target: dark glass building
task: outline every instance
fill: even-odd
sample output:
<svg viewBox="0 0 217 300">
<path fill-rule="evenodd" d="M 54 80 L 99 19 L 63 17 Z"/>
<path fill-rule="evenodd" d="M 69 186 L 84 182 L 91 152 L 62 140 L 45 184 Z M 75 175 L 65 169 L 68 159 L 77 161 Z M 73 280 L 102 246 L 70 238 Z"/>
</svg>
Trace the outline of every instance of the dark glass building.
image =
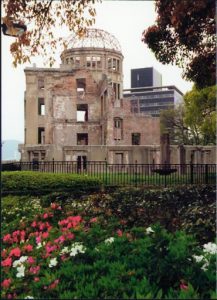
<svg viewBox="0 0 217 300">
<path fill-rule="evenodd" d="M 157 117 L 159 116 L 161 110 L 172 108 L 183 101 L 183 93 L 174 86 L 162 86 L 162 75 L 153 68 L 142 68 L 138 69 L 131 69 L 131 89 L 124 90 L 124 98 L 131 101 L 131 113 L 140 113 Z"/>
</svg>

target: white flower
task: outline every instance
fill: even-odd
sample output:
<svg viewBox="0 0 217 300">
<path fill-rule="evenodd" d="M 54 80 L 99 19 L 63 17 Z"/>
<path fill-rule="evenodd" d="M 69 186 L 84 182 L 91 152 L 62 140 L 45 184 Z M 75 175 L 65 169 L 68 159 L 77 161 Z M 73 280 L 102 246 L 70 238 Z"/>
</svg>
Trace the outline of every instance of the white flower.
<svg viewBox="0 0 217 300">
<path fill-rule="evenodd" d="M 33 299 L 35 298 L 31 296 L 27 296 L 23 299 Z"/>
<path fill-rule="evenodd" d="M 73 246 L 70 251 L 70 256 L 74 256 L 78 254 L 79 253 L 85 253 L 86 248 L 82 245 L 82 243 L 77 242 L 73 244 Z"/>
<path fill-rule="evenodd" d="M 193 255 L 193 257 L 196 261 L 197 262 L 199 263 L 200 262 L 204 259 L 204 256 L 200 255 L 201 256 Z"/>
<path fill-rule="evenodd" d="M 49 267 L 52 268 L 52 267 L 57 265 L 58 261 L 57 263 L 57 258 L 54 258 L 50 260 Z"/>
<path fill-rule="evenodd" d="M 20 260 L 21 263 L 26 261 L 28 258 L 28 256 L 21 256 L 19 260 Z"/>
<path fill-rule="evenodd" d="M 207 271 L 209 265 L 209 261 L 208 263 L 207 259 L 205 259 L 205 263 L 204 264 L 201 268 L 203 271 Z"/>
<path fill-rule="evenodd" d="M 16 275 L 17 278 L 20 278 L 25 276 L 24 271 L 25 273 L 25 266 L 22 265 L 18 267 L 17 268 L 18 273 Z"/>
<path fill-rule="evenodd" d="M 71 252 L 70 251 L 68 247 L 65 247 L 61 250 L 60 255 L 67 253 Z"/>
<path fill-rule="evenodd" d="M 153 229 L 150 227 L 149 226 L 146 230 L 146 232 L 147 234 L 154 233 Z"/>
<path fill-rule="evenodd" d="M 42 244 L 40 243 L 38 243 L 36 249 L 38 249 L 42 247 Z"/>
<path fill-rule="evenodd" d="M 22 265 L 22 263 L 26 261 L 28 258 L 28 256 L 21 256 L 20 259 L 14 261 L 12 266 L 15 267 L 20 266 L 18 265 Z"/>
<path fill-rule="evenodd" d="M 104 241 L 107 245 L 108 244 L 115 242 L 114 241 L 114 237 L 111 237 L 107 239 Z"/>
<path fill-rule="evenodd" d="M 207 253 L 213 254 L 217 254 L 217 245 L 213 243 L 210 242 L 204 245 L 203 246 L 204 250 L 203 251 Z"/>
</svg>

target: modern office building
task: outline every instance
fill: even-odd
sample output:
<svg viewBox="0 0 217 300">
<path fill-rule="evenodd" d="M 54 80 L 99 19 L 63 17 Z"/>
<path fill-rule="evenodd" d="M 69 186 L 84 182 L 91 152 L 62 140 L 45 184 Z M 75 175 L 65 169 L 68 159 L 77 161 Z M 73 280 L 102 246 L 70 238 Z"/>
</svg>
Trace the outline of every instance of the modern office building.
<svg viewBox="0 0 217 300">
<path fill-rule="evenodd" d="M 139 69 L 131 69 L 131 89 L 124 90 L 124 99 L 131 100 L 131 112 L 137 114 L 150 115 L 154 117 L 159 117 L 161 109 L 162 110 L 171 108 L 183 102 L 183 93 L 174 86 L 162 86 L 162 75 L 153 68 L 141 68 Z"/>
</svg>

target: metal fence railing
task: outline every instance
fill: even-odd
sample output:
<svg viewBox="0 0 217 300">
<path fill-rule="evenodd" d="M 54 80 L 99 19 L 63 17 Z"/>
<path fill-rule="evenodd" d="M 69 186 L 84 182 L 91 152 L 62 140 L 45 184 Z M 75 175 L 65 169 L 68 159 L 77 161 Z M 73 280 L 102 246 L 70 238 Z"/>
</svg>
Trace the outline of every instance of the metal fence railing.
<svg viewBox="0 0 217 300">
<path fill-rule="evenodd" d="M 83 162 L 71 161 L 52 161 L 17 162 L 2 164 L 2 171 L 34 171 L 41 172 L 64 173 L 71 173 L 99 177 L 105 185 L 131 185 L 135 186 L 156 185 L 165 185 L 163 186 L 181 184 L 216 184 L 216 164 L 172 164 L 168 165 L 156 164 L 110 164 L 105 161 L 87 161 Z"/>
</svg>

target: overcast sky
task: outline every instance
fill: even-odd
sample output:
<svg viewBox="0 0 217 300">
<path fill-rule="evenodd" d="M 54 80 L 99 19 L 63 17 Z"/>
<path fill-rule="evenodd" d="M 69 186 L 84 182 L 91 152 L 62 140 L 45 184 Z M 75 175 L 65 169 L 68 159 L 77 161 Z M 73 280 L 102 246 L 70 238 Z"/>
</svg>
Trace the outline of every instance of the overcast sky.
<svg viewBox="0 0 217 300">
<path fill-rule="evenodd" d="M 133 68 L 153 67 L 159 71 L 162 75 L 163 85 L 174 85 L 184 93 L 192 88 L 192 83 L 184 81 L 181 77 L 182 70 L 170 65 L 164 65 L 158 62 L 145 44 L 141 42 L 142 32 L 154 23 L 156 16 L 154 5 L 154 1 L 105 1 L 96 6 L 97 12 L 95 28 L 99 28 L 107 31 L 114 35 L 120 42 L 124 59 L 123 63 L 124 81 L 124 88 L 130 88 L 130 70 Z M 25 85 L 24 68 L 32 65 L 24 65 L 20 66 L 15 69 L 12 65 L 12 58 L 9 51 L 11 42 L 15 38 L 2 35 L 2 125 L 2 140 L 14 139 L 24 142 L 24 97 Z M 31 62 L 37 64 L 37 66 L 44 67 L 40 58 L 36 58 Z M 56 67 L 60 62 L 58 50 L 57 51 L 57 62 Z M 66 38 L 69 35 L 60 29 Z"/>
</svg>

